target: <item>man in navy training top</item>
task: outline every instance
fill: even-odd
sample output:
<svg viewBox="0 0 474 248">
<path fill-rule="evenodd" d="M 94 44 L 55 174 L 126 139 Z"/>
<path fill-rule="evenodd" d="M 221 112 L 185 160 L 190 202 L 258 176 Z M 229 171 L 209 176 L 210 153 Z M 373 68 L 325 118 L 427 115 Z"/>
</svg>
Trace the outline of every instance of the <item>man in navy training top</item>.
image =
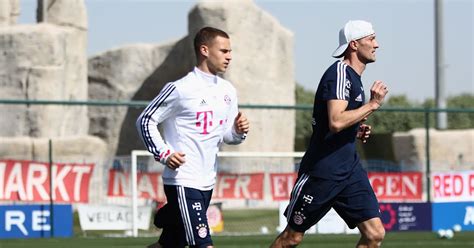
<svg viewBox="0 0 474 248">
<path fill-rule="evenodd" d="M 216 158 L 221 144 L 238 144 L 243 142 L 249 129 L 249 123 L 247 119 L 238 109 L 237 93 L 233 85 L 228 81 L 218 76 L 226 71 L 232 59 L 230 41 L 228 34 L 221 30 L 210 27 L 205 27 L 198 31 L 194 40 L 194 46 L 197 63 L 196 67 L 184 77 L 176 81 L 166 84 L 158 95 L 145 109 L 137 120 L 137 129 L 148 150 L 154 155 L 155 159 L 165 165 L 162 175 L 167 204 L 159 210 L 155 217 L 155 226 L 163 229 L 159 241 L 148 247 L 212 247 L 213 243 L 210 235 L 206 212 L 208 208 L 216 180 L 217 164 Z M 162 126 L 162 131 L 158 130 L 158 125 Z"/>
<path fill-rule="evenodd" d="M 295 247 L 302 241 L 305 231 L 315 224 L 333 207 L 351 229 L 358 227 L 362 236 L 357 244 L 357 248 L 368 247 L 380 247 L 385 233 L 380 217 L 379 205 L 365 170 L 361 166 L 356 150 L 356 138 L 360 139 L 365 143 L 369 136 L 371 127 L 363 123 L 369 115 L 380 108 L 387 93 L 387 86 L 381 81 L 375 81 L 370 90 L 371 98 L 366 104 L 361 76 L 367 64 L 376 61 L 375 52 L 378 46 L 373 28 L 369 22 L 357 20 L 347 22 L 339 33 L 339 46 L 332 56 L 338 58 L 344 57 L 337 61 L 328 68 L 321 79 L 315 96 L 312 122 L 313 132 L 309 146 L 301 162 L 298 178 L 293 188 L 290 201 L 285 213 L 288 224 L 284 231 L 276 238 L 271 247 Z"/>
</svg>

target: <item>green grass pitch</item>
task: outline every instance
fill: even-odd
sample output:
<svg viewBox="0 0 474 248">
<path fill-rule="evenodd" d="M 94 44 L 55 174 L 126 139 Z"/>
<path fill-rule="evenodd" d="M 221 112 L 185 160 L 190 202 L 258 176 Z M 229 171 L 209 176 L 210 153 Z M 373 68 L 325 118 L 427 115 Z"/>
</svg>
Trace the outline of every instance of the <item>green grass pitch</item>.
<svg viewBox="0 0 474 248">
<path fill-rule="evenodd" d="M 20 248 L 33 247 L 56 248 L 81 248 L 85 247 L 90 248 L 104 248 L 127 247 L 132 248 L 145 247 L 149 244 L 154 242 L 157 238 L 114 238 L 92 237 L 73 237 L 75 238 L 53 239 L 24 239 L 0 240 L 0 248 Z M 393 232 L 387 234 L 382 247 L 405 248 L 409 247 L 426 248 L 439 248 L 443 247 L 456 248 L 474 248 L 474 232 L 466 232 L 456 233 L 453 239 L 448 240 L 444 239 L 438 239 L 434 233 L 428 232 Z M 215 247 L 235 248 L 242 247 L 252 247 L 259 248 L 268 247 L 275 237 L 276 235 L 239 236 L 213 236 Z M 338 248 L 354 247 L 358 239 L 358 235 L 307 235 L 299 247 L 315 247 Z"/>
<path fill-rule="evenodd" d="M 277 235 L 275 231 L 278 224 L 278 210 L 246 209 L 244 210 L 225 210 L 223 214 L 224 218 L 224 228 L 226 233 L 217 235 L 213 235 L 214 245 L 218 248 L 222 247 L 227 248 L 252 247 L 259 248 L 268 247 Z M 74 216 L 74 237 L 70 238 L 38 239 L 12 239 L 0 240 L 0 248 L 25 248 L 30 247 L 53 248 L 106 248 L 127 247 L 132 248 L 137 247 L 144 247 L 156 241 L 159 235 L 156 229 L 150 227 L 150 231 L 140 231 L 140 234 L 148 237 L 130 238 L 108 238 L 103 236 L 112 234 L 110 231 L 92 231 L 85 233 L 82 232 L 79 224 L 77 213 Z M 474 232 L 467 232 L 455 233 L 454 238 L 449 240 L 443 239 L 438 239 L 435 233 L 431 232 L 388 232 L 382 247 L 401 248 L 439 248 L 443 247 L 454 248 L 474 248 Z M 306 235 L 302 243 L 299 247 L 309 247 L 340 248 L 354 247 L 360 235 L 317 235 Z M 259 233 L 262 226 L 266 226 L 271 234 L 265 235 L 241 235 L 245 233 Z M 123 235 L 123 231 L 112 233 L 117 234 Z"/>
</svg>

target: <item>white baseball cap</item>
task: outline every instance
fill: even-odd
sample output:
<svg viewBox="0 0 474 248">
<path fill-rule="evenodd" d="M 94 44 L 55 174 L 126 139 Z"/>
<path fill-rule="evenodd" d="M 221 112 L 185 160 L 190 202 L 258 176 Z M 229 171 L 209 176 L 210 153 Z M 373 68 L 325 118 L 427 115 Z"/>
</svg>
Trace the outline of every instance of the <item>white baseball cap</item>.
<svg viewBox="0 0 474 248">
<path fill-rule="evenodd" d="M 339 32 L 339 47 L 333 52 L 332 56 L 336 58 L 342 57 L 344 53 L 347 48 L 350 41 L 360 39 L 366 37 L 375 33 L 371 23 L 361 20 L 352 20 L 347 22 L 344 26 Z"/>
</svg>

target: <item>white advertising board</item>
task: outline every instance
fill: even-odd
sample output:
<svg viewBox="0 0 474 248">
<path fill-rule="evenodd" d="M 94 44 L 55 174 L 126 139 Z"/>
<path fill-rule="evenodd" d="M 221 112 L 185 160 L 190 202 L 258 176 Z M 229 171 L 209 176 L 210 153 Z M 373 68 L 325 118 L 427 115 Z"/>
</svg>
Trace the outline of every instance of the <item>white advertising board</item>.
<svg viewBox="0 0 474 248">
<path fill-rule="evenodd" d="M 79 219 L 82 230 L 128 230 L 132 229 L 132 211 L 131 207 L 124 206 L 104 205 L 79 205 L 78 207 Z M 147 230 L 149 229 L 151 214 L 151 206 L 138 207 L 138 221 L 137 225 L 138 229 Z"/>
</svg>

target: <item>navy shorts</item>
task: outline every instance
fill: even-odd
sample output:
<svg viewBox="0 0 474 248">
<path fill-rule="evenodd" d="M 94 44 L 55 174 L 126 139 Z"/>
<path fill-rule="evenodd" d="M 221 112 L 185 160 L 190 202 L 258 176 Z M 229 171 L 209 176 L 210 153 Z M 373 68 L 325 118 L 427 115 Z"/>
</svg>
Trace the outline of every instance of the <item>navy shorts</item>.
<svg viewBox="0 0 474 248">
<path fill-rule="evenodd" d="M 315 177 L 304 174 L 299 175 L 291 194 L 291 198 L 288 206 L 285 212 L 289 226 L 294 230 L 300 232 L 304 232 L 319 221 L 332 207 L 342 218 L 351 229 L 355 228 L 359 223 L 375 217 L 380 217 L 379 205 L 376 197 L 368 179 L 367 174 L 359 164 L 352 174 L 346 180 L 340 181 L 329 180 Z"/>
<path fill-rule="evenodd" d="M 171 185 L 163 185 L 167 199 L 167 203 L 163 207 L 159 209 L 155 216 L 154 221 L 155 226 L 163 229 L 159 241 L 163 248 L 174 247 L 207 247 L 213 244 L 210 235 L 206 212 L 208 208 L 212 194 L 212 190 L 207 191 L 203 191 L 187 187 Z"/>
</svg>

